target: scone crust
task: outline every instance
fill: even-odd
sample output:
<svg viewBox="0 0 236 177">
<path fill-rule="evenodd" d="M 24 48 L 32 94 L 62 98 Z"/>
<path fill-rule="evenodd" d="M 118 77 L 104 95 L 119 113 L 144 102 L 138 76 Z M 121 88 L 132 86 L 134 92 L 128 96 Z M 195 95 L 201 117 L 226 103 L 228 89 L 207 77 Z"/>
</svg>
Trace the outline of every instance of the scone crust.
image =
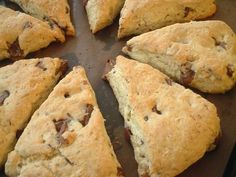
<svg viewBox="0 0 236 177">
<path fill-rule="evenodd" d="M 11 177 L 20 176 L 26 176 L 35 177 L 39 174 L 44 174 L 44 177 L 52 176 L 57 177 L 79 176 L 84 177 L 100 176 L 107 177 L 113 177 L 122 176 L 119 162 L 117 160 L 104 126 L 104 120 L 99 110 L 94 93 L 82 67 L 75 67 L 54 89 L 48 98 L 34 114 L 32 118 L 16 145 L 14 150 L 9 154 L 5 169 L 6 174 Z"/>
<path fill-rule="evenodd" d="M 62 74 L 62 69 L 64 66 L 63 60 L 56 58 L 55 59 L 49 58 L 43 58 L 41 59 L 34 59 L 22 60 L 18 61 L 11 65 L 4 67 L 0 68 L 0 135 L 0 167 L 6 161 L 7 153 L 12 150 L 16 142 L 16 138 L 26 125 L 30 118 L 33 113 L 47 97 L 52 89 L 55 85 Z"/>
<path fill-rule="evenodd" d="M 140 176 L 161 177 L 172 177 L 176 176 L 202 157 L 206 151 L 211 150 L 215 140 L 220 132 L 220 123 L 215 106 L 200 96 L 174 82 L 157 70 L 146 64 L 143 64 L 136 61 L 125 59 L 124 57 L 118 56 L 114 67 L 106 76 L 114 92 L 119 103 L 119 109 L 125 120 L 126 127 L 131 131 L 130 135 L 135 154 L 135 158 L 138 163 L 138 171 Z"/>
<path fill-rule="evenodd" d="M 58 41 L 64 42 L 65 38 L 62 32 L 57 28 L 53 28 L 47 23 L 39 20 L 24 13 L 18 12 L 2 6 L 0 6 L 0 15 L 1 13 L 0 20 L 1 25 L 0 32 L 0 60 L 8 58 L 17 59 L 21 59 L 31 52 L 33 52 L 48 46 L 51 42 Z"/>
<path fill-rule="evenodd" d="M 235 85 L 236 79 L 236 74 L 235 70 L 236 66 L 236 36 L 230 27 L 222 21 L 204 21 L 176 24 L 160 29 L 135 37 L 127 42 L 127 44 L 122 50 L 132 58 L 151 65 L 159 69 L 163 72 L 182 84 L 196 88 L 204 92 L 213 93 L 223 93 L 231 89 Z"/>
<path fill-rule="evenodd" d="M 216 10 L 215 0 L 144 0 L 140 1 L 134 0 L 126 0 L 123 8 L 121 12 L 121 17 L 119 22 L 118 39 L 126 36 L 135 35 L 150 31 L 159 28 L 179 22 L 184 22 L 192 20 L 201 19 L 205 18 L 214 14 Z"/>
</svg>

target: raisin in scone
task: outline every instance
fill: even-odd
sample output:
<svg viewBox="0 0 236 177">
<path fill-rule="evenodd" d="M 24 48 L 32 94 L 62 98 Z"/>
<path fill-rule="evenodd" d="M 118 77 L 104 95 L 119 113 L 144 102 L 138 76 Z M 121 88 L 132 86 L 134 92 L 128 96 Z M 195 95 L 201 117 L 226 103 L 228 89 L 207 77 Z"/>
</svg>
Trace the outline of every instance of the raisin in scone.
<svg viewBox="0 0 236 177">
<path fill-rule="evenodd" d="M 6 174 L 12 177 L 20 176 L 23 177 L 36 177 L 40 176 L 49 177 L 53 176 L 58 177 L 115 177 L 122 176 L 121 166 L 117 160 L 108 136 L 105 129 L 103 118 L 96 101 L 95 95 L 82 67 L 75 67 L 54 89 L 48 98 L 34 114 L 32 118 L 16 145 L 14 150 L 9 154 L 5 169 Z"/>
<path fill-rule="evenodd" d="M 116 17 L 120 11 L 123 5 L 125 0 L 86 0 L 84 3 L 88 18 L 90 26 L 92 33 L 95 33 L 100 30 L 111 24 Z"/>
<path fill-rule="evenodd" d="M 66 69 L 66 64 L 63 60 L 56 58 L 43 58 L 39 59 L 34 59 L 22 60 L 18 61 L 11 65 L 0 68 L 0 167 L 5 162 L 8 152 L 12 150 L 17 138 L 20 134 L 19 133 L 23 130 L 27 123 L 33 113 L 46 98 L 50 92 L 56 84 L 60 77 Z"/>
<path fill-rule="evenodd" d="M 236 79 L 236 36 L 230 27 L 221 21 L 203 21 L 199 22 L 193 22 L 180 24 L 176 24 L 144 34 L 129 40 L 123 50 L 127 54 L 132 58 L 145 63 L 152 65 L 182 84 L 196 88 L 204 92 L 213 93 L 223 93 L 231 89 L 235 85 Z"/>
<path fill-rule="evenodd" d="M 202 19 L 210 16 L 215 13 L 216 9 L 216 5 L 214 4 L 214 0 L 141 0 L 143 1 L 137 0 L 126 0 L 123 8 L 121 12 L 121 17 L 119 23 L 118 39 L 127 36 L 136 34 L 140 34 L 146 32 L 159 28 L 179 22 L 190 21 L 196 19 Z"/>
<path fill-rule="evenodd" d="M 17 59 L 24 58 L 28 54 L 35 51 L 48 46 L 51 42 L 58 41 L 64 42 L 65 38 L 63 34 L 59 28 L 54 28 L 47 23 L 39 20 L 26 14 L 16 11 L 10 9 L 2 6 L 0 6 L 0 25 L 1 23 L 0 30 L 0 60 L 7 58 Z"/>
<path fill-rule="evenodd" d="M 57 25 L 60 29 L 66 33 L 66 35 L 74 36 L 75 34 L 75 30 L 70 18 L 70 7 L 68 3 L 68 0 L 9 0 L 16 3 L 27 13 L 28 13 L 33 16 L 42 20 L 48 21 L 48 23 L 49 23 L 53 26 Z"/>
<path fill-rule="evenodd" d="M 124 118 L 126 127 L 129 129 L 131 141 L 135 152 L 135 158 L 138 163 L 138 171 L 140 176 L 161 177 L 174 177 L 180 173 L 203 156 L 206 152 L 215 148 L 215 141 L 220 133 L 220 123 L 215 106 L 197 94 L 176 83 L 156 69 L 148 65 L 119 56 L 116 60 L 116 64 L 114 65 L 112 70 L 105 75 L 111 86 L 119 103 L 119 108 L 121 113 Z"/>
</svg>

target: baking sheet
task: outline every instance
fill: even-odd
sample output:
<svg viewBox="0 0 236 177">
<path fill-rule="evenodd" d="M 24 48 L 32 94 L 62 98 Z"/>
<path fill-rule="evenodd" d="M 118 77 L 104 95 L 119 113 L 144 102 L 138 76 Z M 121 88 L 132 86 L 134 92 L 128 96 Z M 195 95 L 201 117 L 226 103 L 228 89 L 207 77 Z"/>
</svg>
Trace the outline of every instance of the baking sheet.
<svg viewBox="0 0 236 177">
<path fill-rule="evenodd" d="M 114 24 L 99 32 L 95 35 L 91 34 L 87 20 L 87 17 L 82 4 L 82 0 L 70 0 L 72 17 L 77 33 L 76 37 L 71 38 L 67 38 L 67 42 L 63 44 L 55 43 L 51 45 L 47 48 L 30 55 L 26 58 L 37 57 L 43 57 L 47 56 L 54 57 L 60 57 L 69 61 L 70 70 L 75 65 L 81 64 L 86 69 L 88 77 L 95 91 L 100 108 L 106 120 L 106 127 L 109 135 L 112 141 L 118 158 L 124 170 L 127 177 L 137 177 L 137 165 L 134 159 L 133 150 L 129 143 L 127 143 L 124 136 L 123 119 L 118 110 L 118 105 L 116 100 L 109 85 L 101 79 L 106 60 L 116 57 L 120 52 L 122 47 L 127 39 L 121 40 L 117 40 L 116 37 L 118 25 L 118 20 L 117 18 Z M 221 119 L 221 124 L 223 132 L 219 147 L 214 151 L 206 154 L 203 158 L 193 165 L 180 175 L 177 177 L 222 177 L 224 172 L 232 150 L 236 140 L 236 87 L 225 95 L 212 95 L 199 93 L 204 97 L 215 104 L 218 109 L 218 112 Z M 236 0 L 216 0 L 218 9 L 216 14 L 209 19 L 217 19 L 225 21 L 236 32 Z M 0 0 L 0 4 L 10 7 L 14 9 L 19 9 L 17 6 L 5 0 Z M 1 61 L 0 66 L 2 66 L 10 63 L 10 61 Z M 0 177 L 4 177 L 3 169 L 0 173 Z"/>
</svg>

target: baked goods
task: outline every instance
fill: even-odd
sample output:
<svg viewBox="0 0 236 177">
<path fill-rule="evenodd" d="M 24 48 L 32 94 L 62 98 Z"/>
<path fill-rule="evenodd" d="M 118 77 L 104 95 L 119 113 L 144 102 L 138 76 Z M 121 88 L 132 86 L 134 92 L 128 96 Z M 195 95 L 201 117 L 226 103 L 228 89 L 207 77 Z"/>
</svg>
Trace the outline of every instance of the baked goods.
<svg viewBox="0 0 236 177">
<path fill-rule="evenodd" d="M 236 37 L 234 33 L 227 24 L 221 21 L 215 21 L 211 21 L 191 22 L 190 23 L 176 24 L 144 34 L 129 40 L 123 50 L 127 54 L 132 58 L 145 63 L 152 65 L 182 84 L 196 88 L 204 92 L 213 93 L 223 93 L 231 89 L 235 85 L 236 79 Z"/>
<path fill-rule="evenodd" d="M 214 4 L 214 0 L 141 0 L 143 1 L 135 0 L 126 0 L 123 8 L 121 12 L 121 17 L 119 22 L 119 26 L 118 37 L 120 38 L 131 35 L 135 34 L 139 34 L 159 28 L 179 22 L 190 21 L 196 19 L 202 19 L 210 16 L 215 13 L 216 9 L 216 5 Z"/>
<path fill-rule="evenodd" d="M 192 164 L 198 160 L 204 155 L 206 151 L 214 149 L 216 143 L 214 143 L 220 132 L 220 123 L 215 106 L 197 94 L 174 82 L 161 72 L 146 64 L 141 63 L 118 56 L 115 65 L 111 71 L 106 74 L 106 78 L 109 82 L 119 103 L 119 109 L 125 120 L 125 124 L 128 129 L 135 154 L 135 158 L 138 163 L 138 171 L 140 176 L 161 177 L 172 177 L 176 176 Z"/>
<path fill-rule="evenodd" d="M 28 53 L 36 51 L 40 49 L 48 46 L 51 42 L 58 41 L 64 42 L 65 38 L 64 36 L 58 28 L 54 28 L 47 23 L 41 21 L 35 18 L 23 13 L 11 10 L 11 9 L 0 6 L 0 25 L 1 23 L 0 30 L 0 60 L 7 58 L 17 59 L 24 58 Z"/>
<path fill-rule="evenodd" d="M 48 21 L 48 23 L 52 26 L 53 26 L 57 25 L 60 29 L 66 33 L 66 35 L 74 36 L 75 34 L 75 30 L 70 18 L 70 7 L 68 3 L 68 0 L 9 0 L 16 3 L 27 13 L 28 13 L 33 16 L 42 20 Z"/>
<path fill-rule="evenodd" d="M 64 61 L 57 58 L 54 59 L 50 58 L 44 58 L 40 59 L 34 59 L 22 60 L 18 61 L 11 65 L 0 68 L 0 167 L 5 162 L 8 152 L 12 150 L 14 145 L 16 141 L 16 137 L 20 135 L 20 133 L 24 128 L 32 114 L 46 98 L 66 68 L 66 64 Z"/>
<path fill-rule="evenodd" d="M 90 26 L 90 28 L 92 31 L 92 33 L 95 33 L 100 30 L 111 24 L 120 11 L 123 5 L 125 0 L 86 0 L 84 4 L 86 9 Z"/>
<path fill-rule="evenodd" d="M 97 105 L 95 96 L 82 67 L 75 67 L 54 89 L 48 98 L 34 114 L 32 118 L 16 145 L 14 150 L 9 154 L 5 169 L 6 174 L 11 177 L 20 176 L 26 176 L 35 177 L 39 176 L 50 177 L 67 177 L 71 176 L 92 177 L 98 176 L 105 177 L 113 177 L 122 176 L 121 169 L 114 152 L 105 129 L 104 120 Z"/>
</svg>

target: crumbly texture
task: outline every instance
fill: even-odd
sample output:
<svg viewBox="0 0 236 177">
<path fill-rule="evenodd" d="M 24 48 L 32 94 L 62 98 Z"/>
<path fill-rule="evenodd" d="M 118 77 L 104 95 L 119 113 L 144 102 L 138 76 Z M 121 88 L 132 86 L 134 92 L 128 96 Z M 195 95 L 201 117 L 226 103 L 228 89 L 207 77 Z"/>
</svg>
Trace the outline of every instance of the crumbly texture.
<svg viewBox="0 0 236 177">
<path fill-rule="evenodd" d="M 159 28 L 179 22 L 184 22 L 196 19 L 201 19 L 205 18 L 214 14 L 216 10 L 216 5 L 214 4 L 214 0 L 141 0 L 143 1 L 137 0 L 126 0 L 123 8 L 121 12 L 121 17 L 119 23 L 118 39 L 127 36 L 136 34 L 140 34 L 146 32 Z"/>
<path fill-rule="evenodd" d="M 138 163 L 138 172 L 141 177 L 172 177 L 176 176 L 202 157 L 206 151 L 214 149 L 215 145 L 215 141 L 220 132 L 220 123 L 215 106 L 203 98 L 173 81 L 159 71 L 148 65 L 119 56 L 114 67 L 106 76 L 112 88 L 119 103 L 119 109 L 125 120 L 126 127 L 129 129 L 131 141 L 134 148 L 135 158 Z"/>
<path fill-rule="evenodd" d="M 7 153 L 12 150 L 15 144 L 17 138 L 26 125 L 30 118 L 33 113 L 46 98 L 50 92 L 57 82 L 59 78 L 62 74 L 65 63 L 64 61 L 57 58 L 54 59 L 50 58 L 43 58 L 41 59 L 34 59 L 22 60 L 18 61 L 11 65 L 4 67 L 0 68 L 0 167 L 5 162 L 7 157 Z"/>
<path fill-rule="evenodd" d="M 234 33 L 227 24 L 221 21 L 204 21 L 200 22 L 193 22 L 181 24 L 177 24 L 153 31 L 134 38 L 128 41 L 126 46 L 122 50 L 132 58 L 142 62 L 147 63 L 160 70 L 175 80 L 182 84 L 196 88 L 204 92 L 213 93 L 223 93 L 231 89 L 235 85 L 236 79 L 236 37 Z"/>
<path fill-rule="evenodd" d="M 120 11 L 123 5 L 125 0 L 88 0 L 85 5 L 90 26 L 92 33 L 95 33 L 100 30 L 111 24 L 116 17 Z"/>
<path fill-rule="evenodd" d="M 51 25 L 57 25 L 63 31 L 68 35 L 73 36 L 75 35 L 75 30 L 70 18 L 70 7 L 68 3 L 68 0 L 9 0 L 16 3 L 27 13 L 28 13 L 33 16 L 42 20 L 48 21 Z"/>
<path fill-rule="evenodd" d="M 11 177 L 36 177 L 40 176 L 49 177 L 95 177 L 99 176 L 104 177 L 113 177 L 122 176 L 120 165 L 117 160 L 108 136 L 105 129 L 104 120 L 97 105 L 95 96 L 93 91 L 82 67 L 75 67 L 54 89 L 48 98 L 34 114 L 32 118 L 16 145 L 14 150 L 9 154 L 5 169 L 6 174 Z"/>
<path fill-rule="evenodd" d="M 24 58 L 28 54 L 35 51 L 48 46 L 51 42 L 58 41 L 64 42 L 65 38 L 63 34 L 59 28 L 55 28 L 49 24 L 41 21 L 35 18 L 23 13 L 16 11 L 10 9 L 2 6 L 0 6 L 0 25 L 1 23 L 0 32 L 0 60 L 8 58 L 19 59 Z"/>
</svg>

